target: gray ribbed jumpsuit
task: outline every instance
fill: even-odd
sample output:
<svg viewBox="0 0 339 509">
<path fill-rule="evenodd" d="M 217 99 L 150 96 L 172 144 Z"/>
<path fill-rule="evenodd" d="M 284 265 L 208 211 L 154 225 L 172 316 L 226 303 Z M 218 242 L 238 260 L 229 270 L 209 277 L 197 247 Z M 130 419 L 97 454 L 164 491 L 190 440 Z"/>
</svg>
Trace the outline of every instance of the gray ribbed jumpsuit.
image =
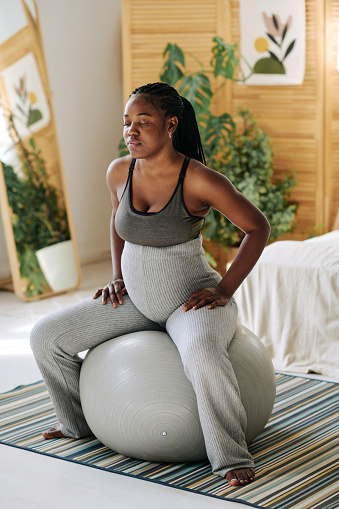
<svg viewBox="0 0 339 509">
<path fill-rule="evenodd" d="M 229 470 L 254 466 L 245 441 L 246 415 L 240 399 L 238 385 L 226 351 L 235 332 L 237 316 L 237 307 L 233 297 L 227 305 L 209 309 L 205 306 L 196 310 L 183 311 L 182 306 L 194 291 L 202 288 L 218 286 L 221 276 L 209 266 L 205 258 L 200 232 L 203 218 L 190 215 L 185 205 L 183 194 L 183 181 L 189 161 L 187 156 L 184 161 L 177 185 L 167 205 L 158 213 L 140 213 L 133 208 L 131 197 L 132 178 L 135 159 L 131 163 L 128 180 L 116 214 L 115 226 L 119 236 L 125 240 L 121 263 L 123 276 L 128 295 L 123 296 L 123 304 L 114 308 L 110 304 L 102 305 L 101 300 L 89 299 L 52 314 L 39 321 L 34 327 L 31 334 L 31 346 L 50 395 L 64 435 L 77 438 L 92 434 L 83 415 L 79 394 L 79 377 L 82 359 L 77 354 L 109 339 L 140 330 L 166 330 L 176 345 L 181 356 L 185 372 L 192 384 L 196 394 L 199 414 L 209 460 L 214 473 L 223 478 Z"/>
</svg>

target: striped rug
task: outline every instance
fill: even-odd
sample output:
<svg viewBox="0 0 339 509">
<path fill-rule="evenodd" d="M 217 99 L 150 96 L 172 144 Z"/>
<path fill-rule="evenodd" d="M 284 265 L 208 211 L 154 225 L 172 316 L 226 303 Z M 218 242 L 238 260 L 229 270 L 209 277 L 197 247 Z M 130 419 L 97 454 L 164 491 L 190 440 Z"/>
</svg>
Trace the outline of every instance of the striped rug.
<svg viewBox="0 0 339 509">
<path fill-rule="evenodd" d="M 288 375 L 277 374 L 277 397 L 271 419 L 263 432 L 250 446 L 250 451 L 254 457 L 256 466 L 256 481 L 244 487 L 229 487 L 226 481 L 212 474 L 209 463 L 182 464 L 154 463 L 127 458 L 108 449 L 96 439 L 64 439 L 45 441 L 40 434 L 56 422 L 55 415 L 43 382 L 18 387 L 12 391 L 0 395 L 0 443 L 17 447 L 102 469 L 151 481 L 221 499 L 235 500 L 249 506 L 262 508 L 287 509 L 335 509 L 339 507 L 339 450 L 338 446 L 339 410 L 339 384 Z"/>
</svg>

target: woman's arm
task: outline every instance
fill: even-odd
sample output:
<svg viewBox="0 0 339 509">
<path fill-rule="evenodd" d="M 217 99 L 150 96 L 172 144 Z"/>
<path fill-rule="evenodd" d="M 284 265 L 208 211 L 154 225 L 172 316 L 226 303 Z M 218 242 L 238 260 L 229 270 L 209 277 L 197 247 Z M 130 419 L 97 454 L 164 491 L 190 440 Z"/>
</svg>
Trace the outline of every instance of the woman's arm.
<svg viewBox="0 0 339 509">
<path fill-rule="evenodd" d="M 117 233 L 115 227 L 115 211 L 113 208 L 112 212 L 110 224 L 111 253 L 112 260 L 113 276 L 113 280 L 122 279 L 121 264 L 121 257 L 124 246 L 124 241 Z"/>
<path fill-rule="evenodd" d="M 116 174 L 119 170 L 121 160 L 115 160 L 109 166 L 106 177 L 107 184 L 111 194 L 112 208 L 112 212 L 110 224 L 110 231 L 111 251 L 113 274 L 113 281 L 109 283 L 102 289 L 98 289 L 92 298 L 97 298 L 102 294 L 102 303 L 106 304 L 108 295 L 114 308 L 115 307 L 123 302 L 122 296 L 126 294 L 127 292 L 123 281 L 121 269 L 121 257 L 124 245 L 124 241 L 117 233 L 115 227 L 115 216 L 119 205 L 119 201 L 117 195 L 117 189 Z"/>
<path fill-rule="evenodd" d="M 202 289 L 193 293 L 183 307 L 186 312 L 192 308 L 197 309 L 205 305 L 211 309 L 219 305 L 226 305 L 234 293 L 255 265 L 261 254 L 266 244 L 270 234 L 270 227 L 266 218 L 254 204 L 242 194 L 238 192 L 226 177 L 216 171 L 205 168 L 197 172 L 199 176 L 194 187 L 194 193 L 201 201 L 202 206 L 204 204 L 214 208 L 220 212 L 246 234 L 242 242 L 237 255 L 231 266 L 217 287 Z"/>
</svg>

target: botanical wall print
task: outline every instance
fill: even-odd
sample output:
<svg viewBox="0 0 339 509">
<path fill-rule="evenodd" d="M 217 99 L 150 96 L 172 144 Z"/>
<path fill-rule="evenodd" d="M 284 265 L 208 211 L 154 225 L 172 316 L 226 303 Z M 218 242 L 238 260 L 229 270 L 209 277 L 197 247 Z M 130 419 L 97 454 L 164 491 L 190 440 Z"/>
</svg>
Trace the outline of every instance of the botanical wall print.
<svg viewBox="0 0 339 509">
<path fill-rule="evenodd" d="M 241 48 L 242 53 L 253 68 L 253 75 L 246 81 L 246 85 L 299 85 L 303 82 L 305 70 L 305 0 L 240 0 Z"/>
<path fill-rule="evenodd" d="M 6 90 L 10 108 L 16 119 L 16 124 L 20 137 L 24 138 L 40 130 L 48 125 L 50 120 L 50 111 L 35 57 L 32 53 L 29 53 L 5 69 L 1 73 Z"/>
</svg>

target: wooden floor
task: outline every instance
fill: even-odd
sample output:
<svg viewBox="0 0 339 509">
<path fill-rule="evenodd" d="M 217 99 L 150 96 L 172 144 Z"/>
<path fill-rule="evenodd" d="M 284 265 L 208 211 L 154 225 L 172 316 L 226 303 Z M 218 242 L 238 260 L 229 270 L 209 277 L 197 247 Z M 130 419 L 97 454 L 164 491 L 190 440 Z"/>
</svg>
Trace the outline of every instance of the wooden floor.
<svg viewBox="0 0 339 509">
<path fill-rule="evenodd" d="M 245 505 L 195 494 L 149 482 L 103 471 L 77 464 L 0 444 L 0 508 L 5 509 L 84 509 L 121 507 L 123 509 L 237 509 Z M 87 265 L 83 270 L 83 282 L 80 289 L 74 292 L 30 303 L 21 302 L 12 293 L 0 291 L 0 392 L 8 391 L 19 385 L 31 383 L 42 379 L 30 350 L 28 337 L 31 329 L 37 320 L 51 312 L 91 296 L 96 288 L 108 282 L 111 275 L 111 266 L 108 260 L 100 264 Z"/>
</svg>

